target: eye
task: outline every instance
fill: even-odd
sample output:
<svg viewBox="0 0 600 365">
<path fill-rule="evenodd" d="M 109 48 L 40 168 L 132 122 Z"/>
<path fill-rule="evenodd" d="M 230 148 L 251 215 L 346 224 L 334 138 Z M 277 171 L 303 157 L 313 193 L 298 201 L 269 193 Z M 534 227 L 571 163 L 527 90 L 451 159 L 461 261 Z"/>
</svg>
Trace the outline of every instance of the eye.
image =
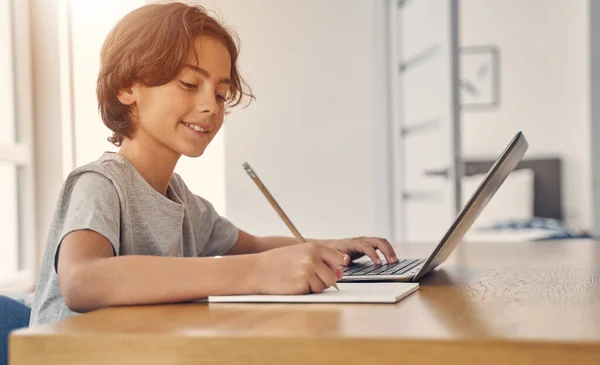
<svg viewBox="0 0 600 365">
<path fill-rule="evenodd" d="M 216 98 L 218 102 L 225 102 L 227 98 L 228 97 L 218 94 L 216 94 Z"/>
<path fill-rule="evenodd" d="M 197 85 L 192 84 L 185 82 L 181 80 L 180 79 L 180 84 L 187 90 L 193 90 L 197 88 Z"/>
</svg>

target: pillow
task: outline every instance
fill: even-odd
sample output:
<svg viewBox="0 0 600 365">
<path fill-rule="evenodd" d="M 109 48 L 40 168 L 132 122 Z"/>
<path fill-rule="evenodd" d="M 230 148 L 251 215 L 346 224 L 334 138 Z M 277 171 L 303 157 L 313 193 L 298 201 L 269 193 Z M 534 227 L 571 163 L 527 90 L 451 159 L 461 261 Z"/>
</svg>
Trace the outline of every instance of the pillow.
<svg viewBox="0 0 600 365">
<path fill-rule="evenodd" d="M 534 215 L 534 172 L 530 169 L 515 170 L 509 175 L 489 202 L 475 222 L 472 228 L 475 228 L 509 220 L 524 219 L 531 219 Z M 483 179 L 486 174 L 478 174 L 463 177 L 462 182 L 462 195 L 463 205 L 466 203 Z"/>
</svg>

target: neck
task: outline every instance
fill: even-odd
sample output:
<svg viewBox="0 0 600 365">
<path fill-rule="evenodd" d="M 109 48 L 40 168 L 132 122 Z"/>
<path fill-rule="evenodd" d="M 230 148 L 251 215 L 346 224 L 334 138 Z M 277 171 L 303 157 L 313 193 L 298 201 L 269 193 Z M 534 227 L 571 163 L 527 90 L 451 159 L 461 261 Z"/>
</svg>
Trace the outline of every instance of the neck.
<svg viewBox="0 0 600 365">
<path fill-rule="evenodd" d="M 172 151 L 168 151 L 164 148 L 154 147 L 141 143 L 138 140 L 125 138 L 118 153 L 129 161 L 150 185 L 161 194 L 166 196 L 168 185 L 178 160 L 180 156 Z"/>
</svg>

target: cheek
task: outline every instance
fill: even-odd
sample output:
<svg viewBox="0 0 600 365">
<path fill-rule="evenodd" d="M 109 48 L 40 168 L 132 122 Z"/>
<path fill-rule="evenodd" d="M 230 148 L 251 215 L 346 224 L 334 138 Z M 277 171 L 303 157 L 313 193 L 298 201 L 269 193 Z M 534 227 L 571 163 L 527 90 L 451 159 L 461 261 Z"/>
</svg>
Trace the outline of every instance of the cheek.
<svg viewBox="0 0 600 365">
<path fill-rule="evenodd" d="M 194 98 L 190 94 L 174 92 L 164 96 L 161 100 L 156 100 L 157 104 L 161 106 L 163 117 L 174 119 L 174 118 L 178 119 L 182 117 L 190 111 L 194 106 Z"/>
<path fill-rule="evenodd" d="M 140 115 L 152 120 L 156 119 L 161 121 L 179 119 L 189 111 L 193 106 L 194 101 L 190 94 L 181 92 L 171 87 L 165 87 L 163 88 L 157 88 L 151 92 L 145 94 L 143 98 L 139 101 Z"/>
<path fill-rule="evenodd" d="M 218 130 L 220 129 L 224 122 L 224 117 L 225 115 L 224 108 L 221 108 L 215 117 L 217 129 Z"/>
</svg>

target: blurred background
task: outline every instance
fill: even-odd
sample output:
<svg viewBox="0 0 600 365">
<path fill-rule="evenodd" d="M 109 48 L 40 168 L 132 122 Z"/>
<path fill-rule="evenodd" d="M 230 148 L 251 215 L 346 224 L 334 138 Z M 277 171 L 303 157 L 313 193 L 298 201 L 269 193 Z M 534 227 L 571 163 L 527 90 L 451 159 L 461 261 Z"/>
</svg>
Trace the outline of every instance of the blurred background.
<svg viewBox="0 0 600 365">
<path fill-rule="evenodd" d="M 291 234 L 243 169 L 241 164 L 247 160 L 304 236 L 328 238 L 373 234 L 395 242 L 437 243 L 492 164 L 517 132 L 522 130 L 531 145 L 523 161 L 502 186 L 465 239 L 476 241 L 549 239 L 559 237 L 589 237 L 600 230 L 600 197 L 595 185 L 600 157 L 599 105 L 600 5 L 592 0 L 211 0 L 187 2 L 202 4 L 235 30 L 241 39 L 241 70 L 258 99 L 246 109 L 233 109 L 219 135 L 200 159 L 182 158 L 175 171 L 183 176 L 191 190 L 211 201 L 219 212 L 241 228 L 256 234 Z M 101 44 L 113 25 L 126 13 L 148 2 L 139 0 L 0 0 L 0 231 L 0 287 L 33 282 L 63 179 L 72 169 L 98 158 L 105 151 L 117 151 L 106 139 L 110 134 L 98 115 L 95 88 Z"/>
</svg>

